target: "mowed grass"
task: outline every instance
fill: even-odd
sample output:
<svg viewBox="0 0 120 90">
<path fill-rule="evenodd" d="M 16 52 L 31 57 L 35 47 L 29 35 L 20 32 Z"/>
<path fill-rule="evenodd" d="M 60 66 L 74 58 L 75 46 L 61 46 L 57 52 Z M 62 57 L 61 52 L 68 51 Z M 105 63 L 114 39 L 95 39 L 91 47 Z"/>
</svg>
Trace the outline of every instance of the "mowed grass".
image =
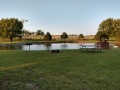
<svg viewBox="0 0 120 90">
<path fill-rule="evenodd" d="M 60 53 L 53 54 L 48 51 L 29 51 L 31 52 L 23 51 L 0 51 L 0 90 L 120 90 L 120 49 L 114 49 L 110 50 L 102 50 L 102 52 L 101 53 L 97 52 L 80 52 L 80 50 L 60 50 Z"/>
</svg>

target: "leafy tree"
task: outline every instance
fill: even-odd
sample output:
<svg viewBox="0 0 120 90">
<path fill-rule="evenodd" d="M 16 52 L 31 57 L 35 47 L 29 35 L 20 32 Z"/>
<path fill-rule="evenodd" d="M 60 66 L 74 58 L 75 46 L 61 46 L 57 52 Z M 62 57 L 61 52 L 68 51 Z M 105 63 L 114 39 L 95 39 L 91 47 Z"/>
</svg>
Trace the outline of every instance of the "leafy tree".
<svg viewBox="0 0 120 90">
<path fill-rule="evenodd" d="M 98 30 L 102 32 L 108 34 L 106 35 L 110 35 L 112 32 L 114 28 L 113 27 L 114 22 L 113 18 L 109 18 L 105 20 L 99 25 L 99 26 Z"/>
<path fill-rule="evenodd" d="M 95 36 L 95 39 L 102 41 L 104 41 L 104 42 L 108 40 L 109 39 L 109 35 L 104 32 L 101 32 L 99 30 Z"/>
<path fill-rule="evenodd" d="M 62 32 L 64 33 L 60 36 L 62 40 L 63 38 L 64 40 L 64 46 L 65 44 L 65 39 L 68 38 L 68 34 L 66 32 Z"/>
<path fill-rule="evenodd" d="M 65 39 L 69 37 L 68 36 L 66 32 L 63 32 L 62 36 L 61 34 L 61 39 Z"/>
<path fill-rule="evenodd" d="M 37 30 L 37 34 L 36 32 L 37 35 L 42 35 L 43 37 L 44 33 L 42 30 Z"/>
<path fill-rule="evenodd" d="M 95 36 L 95 39 L 100 40 L 100 36 L 104 34 L 109 35 L 107 36 L 111 36 L 112 32 L 114 28 L 114 19 L 113 18 L 109 18 L 107 19 L 102 21 L 100 25 L 99 26 L 98 31 Z"/>
<path fill-rule="evenodd" d="M 100 35 L 103 34 L 99 31 L 98 31 L 95 36 L 96 41 L 97 40 L 100 40 Z"/>
<path fill-rule="evenodd" d="M 83 34 L 80 34 L 78 38 L 81 39 L 85 38 L 84 37 Z"/>
<path fill-rule="evenodd" d="M 118 32 L 120 30 L 118 30 L 120 26 L 120 19 L 117 19 L 109 18 L 101 22 L 101 24 L 99 26 L 98 31 L 95 36 L 96 39 L 100 39 L 100 36 L 104 34 L 107 36 L 112 37 L 114 37 L 117 39 L 119 37 Z M 117 33 L 116 34 L 116 32 L 117 32 Z M 116 36 L 117 36 L 118 37 L 116 37 Z M 109 37 L 107 37 L 107 38 L 108 38 Z"/>
<path fill-rule="evenodd" d="M 3 28 L 0 28 L 0 35 L 1 37 L 5 37 L 9 38 L 12 43 L 12 41 L 14 37 L 19 37 L 21 35 L 23 26 L 23 23 L 16 18 L 12 18 L 8 19 L 9 18 L 0 20 L 0 26 Z"/>
<path fill-rule="evenodd" d="M 116 28 L 115 29 L 112 34 L 116 39 L 116 41 L 120 41 L 120 26 Z"/>
<path fill-rule="evenodd" d="M 52 37 L 50 33 L 48 31 L 44 37 L 45 40 L 47 41 L 51 41 L 52 39 Z"/>
<path fill-rule="evenodd" d="M 48 31 L 44 37 L 44 38 L 47 42 L 46 41 L 46 45 L 49 52 L 49 46 L 52 44 L 48 44 L 50 43 L 48 42 L 52 40 L 52 36 Z"/>
</svg>

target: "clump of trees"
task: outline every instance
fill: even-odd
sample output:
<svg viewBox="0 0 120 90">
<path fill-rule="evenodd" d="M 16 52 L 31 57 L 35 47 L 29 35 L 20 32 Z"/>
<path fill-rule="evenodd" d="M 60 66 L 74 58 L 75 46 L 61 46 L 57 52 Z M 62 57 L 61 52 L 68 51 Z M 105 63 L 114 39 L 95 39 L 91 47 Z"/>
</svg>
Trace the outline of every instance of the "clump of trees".
<svg viewBox="0 0 120 90">
<path fill-rule="evenodd" d="M 47 49 L 49 50 L 49 46 L 52 45 L 48 42 L 52 40 L 52 36 L 48 31 L 45 36 L 44 37 L 44 38 L 46 42 Z"/>
<path fill-rule="evenodd" d="M 22 30 L 23 26 L 23 23 L 16 18 L 12 18 L 8 19 L 9 18 L 5 19 L 2 18 L 0 21 L 0 36 L 3 38 L 9 38 L 12 43 L 13 39 L 13 38 L 17 37 L 21 37 Z"/>
<path fill-rule="evenodd" d="M 68 37 L 68 34 L 65 32 L 63 32 L 60 37 L 60 38 L 64 40 L 64 45 L 65 43 L 65 39 L 69 38 Z"/>
<path fill-rule="evenodd" d="M 52 36 L 48 31 L 44 37 L 45 40 L 47 41 L 51 41 L 52 40 Z"/>
<path fill-rule="evenodd" d="M 78 37 L 78 40 L 80 40 L 84 39 L 84 35 L 82 34 L 81 33 Z"/>
<path fill-rule="evenodd" d="M 62 38 L 60 39 L 64 39 L 68 38 L 68 34 L 65 32 L 63 32 L 60 37 Z"/>
<path fill-rule="evenodd" d="M 105 35 L 109 37 L 113 37 L 117 39 L 116 40 L 120 41 L 120 19 L 117 19 L 109 18 L 101 22 L 101 24 L 99 26 L 98 31 L 95 36 L 96 39 L 100 39 L 100 36 Z"/>
<path fill-rule="evenodd" d="M 44 33 L 42 30 L 37 30 L 36 34 L 38 35 L 42 35 L 43 37 Z"/>
</svg>

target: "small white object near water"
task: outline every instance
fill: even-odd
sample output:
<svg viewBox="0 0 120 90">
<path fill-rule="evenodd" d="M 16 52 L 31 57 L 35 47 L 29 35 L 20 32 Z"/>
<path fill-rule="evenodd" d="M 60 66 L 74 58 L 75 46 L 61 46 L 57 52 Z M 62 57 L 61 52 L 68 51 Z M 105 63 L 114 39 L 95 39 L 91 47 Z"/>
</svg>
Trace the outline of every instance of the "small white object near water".
<svg viewBox="0 0 120 90">
<path fill-rule="evenodd" d="M 118 46 L 113 46 L 113 48 L 118 48 Z"/>
</svg>

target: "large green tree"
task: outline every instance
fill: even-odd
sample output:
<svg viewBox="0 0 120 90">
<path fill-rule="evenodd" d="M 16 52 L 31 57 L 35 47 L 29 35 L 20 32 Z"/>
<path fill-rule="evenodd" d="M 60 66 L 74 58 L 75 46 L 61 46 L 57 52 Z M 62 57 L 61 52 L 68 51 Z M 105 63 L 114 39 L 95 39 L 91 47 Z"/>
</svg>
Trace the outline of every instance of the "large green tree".
<svg viewBox="0 0 120 90">
<path fill-rule="evenodd" d="M 105 20 L 99 25 L 99 26 L 98 30 L 109 35 L 111 34 L 114 28 L 113 25 L 114 25 L 114 21 L 113 18 L 109 18 Z"/>
<path fill-rule="evenodd" d="M 110 37 L 114 37 L 117 38 L 119 37 L 120 39 L 120 36 L 118 34 L 120 27 L 119 29 L 120 25 L 120 19 L 117 19 L 109 18 L 107 19 L 102 21 L 99 26 L 98 31 L 95 36 L 96 39 L 100 39 L 100 36 L 105 35 Z M 117 37 L 115 37 L 117 36 L 115 35 L 119 36 Z M 117 32 L 118 33 L 116 33 L 116 32 Z"/>
<path fill-rule="evenodd" d="M 120 26 L 116 28 L 115 29 L 112 34 L 112 35 L 117 39 L 115 40 L 120 42 Z"/>
<path fill-rule="evenodd" d="M 21 33 L 22 33 L 23 23 L 16 18 L 12 18 L 8 19 L 9 18 L 5 19 L 2 18 L 0 21 L 0 27 L 1 25 L 0 31 L 0 35 L 2 38 L 5 37 L 9 38 L 12 43 L 14 37 L 20 37 Z"/>
</svg>

